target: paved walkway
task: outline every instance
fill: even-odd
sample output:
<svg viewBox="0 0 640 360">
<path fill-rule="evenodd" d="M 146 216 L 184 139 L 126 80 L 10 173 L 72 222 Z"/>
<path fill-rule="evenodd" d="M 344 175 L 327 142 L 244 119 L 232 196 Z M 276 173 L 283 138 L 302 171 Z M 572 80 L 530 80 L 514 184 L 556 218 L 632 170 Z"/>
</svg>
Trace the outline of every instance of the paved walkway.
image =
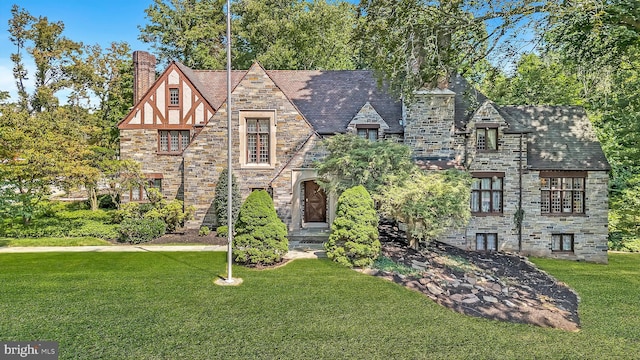
<svg viewBox="0 0 640 360">
<path fill-rule="evenodd" d="M 59 247 L 0 247 L 0 254 L 7 253 L 36 253 L 59 252 L 200 252 L 204 251 L 219 252 L 223 252 L 227 251 L 227 245 L 199 245 L 177 246 L 145 245 L 115 245 L 113 246 L 81 246 Z M 319 249 L 294 247 L 284 257 L 288 259 L 315 259 L 319 257 L 326 257 L 325 251 Z"/>
</svg>

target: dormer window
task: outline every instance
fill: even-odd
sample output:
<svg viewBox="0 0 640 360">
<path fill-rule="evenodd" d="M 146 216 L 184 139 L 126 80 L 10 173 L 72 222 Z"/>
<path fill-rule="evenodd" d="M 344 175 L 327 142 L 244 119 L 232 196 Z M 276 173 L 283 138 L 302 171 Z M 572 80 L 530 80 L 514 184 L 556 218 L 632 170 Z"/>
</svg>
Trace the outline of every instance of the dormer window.
<svg viewBox="0 0 640 360">
<path fill-rule="evenodd" d="M 362 138 L 367 139 L 371 141 L 375 141 L 378 139 L 378 135 L 379 125 L 377 124 L 358 124 L 360 125 L 356 125 L 357 135 Z"/>
<path fill-rule="evenodd" d="M 497 124 L 476 124 L 476 149 L 479 151 L 497 151 L 498 149 L 497 143 L 498 131 Z"/>
<path fill-rule="evenodd" d="M 179 88 L 169 88 L 169 106 L 175 107 L 180 105 L 180 99 Z"/>
</svg>

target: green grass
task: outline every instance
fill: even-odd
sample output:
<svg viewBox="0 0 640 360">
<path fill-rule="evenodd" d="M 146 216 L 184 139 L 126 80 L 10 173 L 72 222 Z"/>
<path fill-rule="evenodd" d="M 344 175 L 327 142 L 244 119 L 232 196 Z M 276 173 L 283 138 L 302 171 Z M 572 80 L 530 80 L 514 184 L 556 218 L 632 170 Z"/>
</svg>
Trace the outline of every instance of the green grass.
<svg viewBox="0 0 640 360">
<path fill-rule="evenodd" d="M 424 296 L 393 283 L 349 270 L 327 260 L 299 260 L 277 269 L 260 271 L 234 266 L 234 276 L 244 278 L 240 287 L 218 287 L 212 281 L 225 272 L 226 253 L 197 252 L 179 253 L 151 253 L 80 253 L 0 254 L 0 340 L 50 340 L 60 342 L 60 359 L 430 359 L 635 358 L 640 350 L 640 255 L 613 254 L 608 266 L 581 263 L 534 259 L 544 268 L 579 291 L 582 298 L 581 311 L 583 330 L 575 333 L 468 317 L 440 307 Z"/>
<path fill-rule="evenodd" d="M 105 240 L 94 237 L 43 237 L 41 238 L 0 238 L 0 247 L 27 247 L 50 246 L 107 246 L 112 244 Z"/>
</svg>

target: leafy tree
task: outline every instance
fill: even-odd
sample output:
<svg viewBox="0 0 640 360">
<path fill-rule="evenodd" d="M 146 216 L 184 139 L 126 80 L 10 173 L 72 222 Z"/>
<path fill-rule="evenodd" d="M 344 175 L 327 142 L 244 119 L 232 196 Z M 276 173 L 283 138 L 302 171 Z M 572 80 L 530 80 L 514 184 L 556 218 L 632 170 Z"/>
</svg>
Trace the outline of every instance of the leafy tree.
<svg viewBox="0 0 640 360">
<path fill-rule="evenodd" d="M 262 190 L 252 192 L 242 205 L 236 226 L 236 236 L 233 245 L 233 258 L 238 263 L 250 265 L 268 265 L 281 262 L 288 250 L 287 229 L 285 224 L 278 218 L 271 198 L 267 192 Z"/>
<path fill-rule="evenodd" d="M 332 225 L 332 233 L 324 246 L 330 259 L 349 267 L 364 267 L 372 265 L 374 260 L 379 256 L 381 246 L 378 236 L 378 219 L 372 198 L 363 185 L 358 185 L 343 192 L 338 199 L 336 217 Z"/>
<path fill-rule="evenodd" d="M 11 9 L 12 17 L 9 21 L 10 40 L 16 47 L 16 52 L 11 55 L 14 66 L 13 72 L 18 90 L 20 108 L 32 112 L 39 112 L 55 108 L 59 104 L 55 94 L 69 85 L 69 70 L 72 65 L 72 57 L 81 52 L 82 43 L 72 41 L 62 35 L 65 25 L 61 22 L 51 22 L 45 17 L 34 17 L 25 10 L 15 5 Z M 34 60 L 36 68 L 34 75 L 35 85 L 34 93 L 29 95 L 26 90 L 25 82 L 28 78 L 28 72 L 23 62 L 23 51 L 27 52 Z"/>
<path fill-rule="evenodd" d="M 218 226 L 228 226 L 227 199 L 228 201 L 228 169 L 224 168 L 221 172 L 215 188 L 214 203 L 215 210 Z M 232 174 L 232 217 L 234 224 L 237 220 L 238 214 L 242 201 L 242 199 L 238 188 L 236 179 L 234 174 Z"/>
<path fill-rule="evenodd" d="M 19 110 L 13 106 L 4 106 L 0 111 L 0 180 L 5 204 L 9 204 L 12 214 L 22 216 L 25 224 L 29 222 L 38 203 L 49 194 L 51 187 L 57 187 L 65 189 L 82 182 L 85 178 L 95 176 L 96 171 L 86 160 L 88 149 L 82 140 L 83 134 L 78 125 L 77 119 L 64 107 L 45 112 L 30 114 L 25 110 Z"/>
<path fill-rule="evenodd" d="M 543 13 L 547 7 L 547 3 L 531 0 L 521 0 L 517 1 L 497 0 L 479 1 L 469 0 L 441 1 L 405 0 L 363 0 L 360 5 L 360 20 L 357 38 L 361 41 L 363 58 L 376 72 L 378 78 L 388 84 L 392 92 L 407 99 L 412 99 L 413 91 L 424 86 L 434 86 L 442 79 L 446 79 L 461 68 L 468 68 L 491 53 L 499 53 L 508 54 L 514 51 L 513 44 L 521 41 L 516 30 L 520 31 L 525 24 L 532 26 L 536 22 L 544 19 Z M 540 19 L 530 16 L 536 13 Z"/>
<path fill-rule="evenodd" d="M 552 13 L 551 25 L 545 34 L 548 45 L 569 58 L 582 62 L 588 63 L 592 66 L 616 65 L 623 61 L 628 52 L 636 48 L 640 39 L 640 7 L 636 1 L 616 0 L 579 0 L 567 2 L 559 2 Z"/>
<path fill-rule="evenodd" d="M 356 64 L 356 51 L 352 39 L 356 24 L 356 10 L 352 4 L 342 1 L 331 2 L 316 0 L 311 1 L 293 0 L 243 0 L 234 5 L 234 11 L 237 15 L 236 29 L 237 43 L 236 65 L 245 69 L 256 59 L 267 69 L 298 69 L 302 70 L 319 69 L 353 69 Z"/>
<path fill-rule="evenodd" d="M 394 184 L 385 188 L 383 192 L 377 199 L 380 204 L 380 212 L 385 216 L 405 223 L 408 228 L 407 234 L 412 247 L 417 248 L 420 241 L 429 241 L 435 239 L 449 228 L 459 228 L 465 226 L 470 218 L 470 210 L 469 206 L 471 179 L 467 173 L 456 170 L 448 170 L 430 173 L 415 172 L 408 181 L 401 184 Z"/>
<path fill-rule="evenodd" d="M 515 72 L 510 76 L 500 73 L 494 77 L 486 79 L 483 85 L 485 94 L 496 103 L 504 105 L 584 105 L 586 94 L 584 94 L 582 84 L 571 67 L 560 62 L 557 56 L 548 53 L 542 56 L 535 54 L 525 54 L 517 61 Z"/>
<path fill-rule="evenodd" d="M 226 62 L 225 40 L 226 36 L 226 15 L 223 10 L 224 0 L 155 0 L 145 11 L 148 24 L 139 28 L 141 32 L 139 39 L 144 42 L 151 43 L 161 61 L 168 62 L 172 60 L 177 60 L 192 68 L 201 69 L 224 69 Z"/>
<path fill-rule="evenodd" d="M 405 179 L 414 171 L 415 167 L 411 157 L 411 149 L 407 146 L 388 140 L 374 142 L 360 138 L 352 134 L 338 134 L 324 140 L 323 144 L 328 152 L 327 156 L 316 165 L 320 179 L 320 184 L 325 190 L 340 193 L 356 185 L 362 185 L 372 194 L 380 194 L 382 188 L 393 182 L 401 182 Z"/>
</svg>

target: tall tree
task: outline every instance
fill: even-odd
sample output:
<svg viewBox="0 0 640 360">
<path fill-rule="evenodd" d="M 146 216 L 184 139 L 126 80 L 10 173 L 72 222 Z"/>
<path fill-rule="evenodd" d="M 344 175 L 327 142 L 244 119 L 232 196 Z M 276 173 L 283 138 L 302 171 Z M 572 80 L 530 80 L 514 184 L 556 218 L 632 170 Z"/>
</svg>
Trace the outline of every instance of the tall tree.
<svg viewBox="0 0 640 360">
<path fill-rule="evenodd" d="M 69 85 L 68 69 L 72 64 L 72 56 L 81 52 L 82 43 L 72 41 L 62 35 L 65 25 L 61 22 L 49 22 L 48 17 L 34 17 L 25 10 L 15 5 L 11 9 L 12 17 L 9 21 L 10 40 L 16 47 L 17 51 L 11 55 L 14 66 L 14 75 L 18 89 L 19 101 L 21 107 L 29 111 L 39 112 L 55 108 L 59 104 L 55 94 Z M 27 94 L 25 83 L 28 77 L 28 72 L 23 62 L 23 51 L 27 52 L 34 60 L 36 68 L 34 75 L 35 87 L 33 94 Z"/>
<path fill-rule="evenodd" d="M 335 70 L 355 68 L 357 52 L 353 40 L 356 23 L 356 9 L 352 4 L 342 1 L 266 0 L 242 0 L 233 8 L 237 14 L 237 46 L 238 66 L 245 68 L 252 62 L 257 60 L 268 69 L 330 69 Z"/>
<path fill-rule="evenodd" d="M 413 91 L 423 86 L 434 86 L 461 68 L 469 68 L 492 53 L 512 53 L 515 46 L 522 27 L 543 20 L 547 5 L 543 2 L 531 0 L 490 0 L 486 1 L 464 0 L 362 0 L 360 4 L 360 18 L 358 37 L 362 44 L 363 57 L 376 72 L 379 79 L 387 82 L 394 93 L 407 99 L 411 99 Z"/>
<path fill-rule="evenodd" d="M 226 36 L 226 17 L 223 6 L 225 0 L 155 0 L 145 11 L 149 23 L 143 27 L 139 27 L 141 32 L 139 39 L 144 42 L 151 43 L 159 59 L 164 62 L 177 60 L 192 68 L 201 69 L 224 69 L 226 62 L 225 42 Z"/>
</svg>

